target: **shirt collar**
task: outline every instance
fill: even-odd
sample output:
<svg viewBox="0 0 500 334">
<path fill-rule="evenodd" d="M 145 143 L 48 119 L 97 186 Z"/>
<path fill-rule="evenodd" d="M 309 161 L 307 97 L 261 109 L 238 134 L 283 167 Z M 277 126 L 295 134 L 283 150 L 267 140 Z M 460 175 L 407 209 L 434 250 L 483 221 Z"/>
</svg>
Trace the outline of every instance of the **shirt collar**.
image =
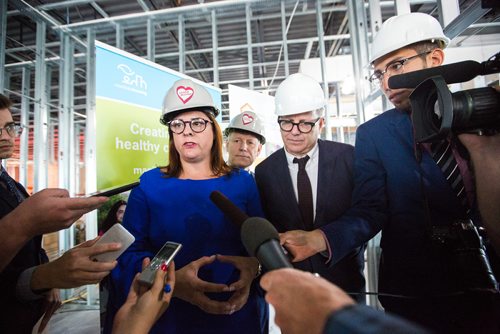
<svg viewBox="0 0 500 334">
<path fill-rule="evenodd" d="M 312 160 L 316 160 L 318 155 L 318 141 L 316 141 L 316 143 L 312 149 L 308 152 L 305 154 L 300 156 L 296 156 L 290 153 L 284 147 L 284 150 L 288 164 L 289 165 L 293 165 L 293 159 L 296 158 L 302 158 L 306 156 L 307 154 L 310 158 L 310 162 Z"/>
</svg>

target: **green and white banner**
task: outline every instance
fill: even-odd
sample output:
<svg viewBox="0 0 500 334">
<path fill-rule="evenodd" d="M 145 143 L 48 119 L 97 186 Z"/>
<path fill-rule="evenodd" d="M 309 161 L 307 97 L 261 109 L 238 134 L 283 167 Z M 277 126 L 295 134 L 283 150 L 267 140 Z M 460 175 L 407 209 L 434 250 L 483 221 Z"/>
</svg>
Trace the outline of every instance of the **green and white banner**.
<svg viewBox="0 0 500 334">
<path fill-rule="evenodd" d="M 143 172 L 157 166 L 165 166 L 168 161 L 168 129 L 159 122 L 163 98 L 168 90 L 176 80 L 187 76 L 100 42 L 96 42 L 96 104 L 95 119 L 96 141 L 96 185 L 98 190 L 121 185 L 137 181 Z M 212 96 L 216 105 L 221 106 L 221 93 L 219 89 L 202 82 L 195 80 L 199 84 L 205 86 Z"/>
</svg>

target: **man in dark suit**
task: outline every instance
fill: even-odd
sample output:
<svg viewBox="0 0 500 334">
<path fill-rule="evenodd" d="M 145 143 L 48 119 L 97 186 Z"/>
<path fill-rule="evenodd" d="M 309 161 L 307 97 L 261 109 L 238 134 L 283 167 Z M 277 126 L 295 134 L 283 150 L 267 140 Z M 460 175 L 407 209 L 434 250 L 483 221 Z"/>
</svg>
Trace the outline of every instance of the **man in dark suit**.
<svg viewBox="0 0 500 334">
<path fill-rule="evenodd" d="M 398 314 L 438 333 L 471 333 L 481 329 L 481 333 L 500 333 L 495 302 L 496 283 L 489 274 L 483 257 L 470 255 L 484 252 L 479 246 L 471 247 L 457 242 L 464 234 L 458 234 L 460 229 L 470 237 L 474 232 L 470 225 L 453 224 L 459 220 L 478 219 L 471 170 L 456 138 L 448 138 L 439 143 L 441 150 L 436 150 L 431 146 L 415 146 L 409 96 L 413 89 L 390 89 L 387 77 L 441 65 L 444 60 L 444 49 L 449 41 L 435 17 L 421 13 L 408 13 L 388 19 L 375 37 L 372 47 L 372 63 L 374 71 L 370 78 L 383 92 L 395 107 L 359 126 L 356 136 L 354 171 L 355 187 L 353 194 L 353 206 L 347 213 L 328 227 L 332 237 L 333 262 L 368 240 L 382 230 L 379 278 L 379 298 L 386 311 Z M 468 257 L 468 263 L 463 265 L 464 257 Z M 470 253 L 461 251 L 468 248 Z M 480 244 L 476 237 L 475 244 Z"/>
<path fill-rule="evenodd" d="M 330 235 L 328 231 L 329 223 L 341 216 L 351 206 L 351 194 L 353 187 L 352 165 L 353 161 L 353 147 L 349 145 L 330 141 L 318 140 L 319 134 L 324 125 L 323 115 L 325 104 L 323 91 L 319 84 L 312 78 L 303 74 L 298 73 L 290 76 L 279 85 L 276 94 L 276 112 L 285 147 L 273 153 L 256 167 L 255 175 L 265 215 L 280 233 L 280 241 L 293 257 L 294 267 L 316 273 L 336 284 L 348 292 L 355 293 L 363 292 L 365 283 L 363 273 L 364 259 L 362 246 L 348 252 L 333 266 L 331 260 Z M 304 187 L 304 172 L 299 165 L 305 157 L 305 173 L 309 183 Z M 365 296 L 356 296 L 361 300 Z"/>
<path fill-rule="evenodd" d="M 116 263 L 99 263 L 91 261 L 90 257 L 97 254 L 119 249 L 120 245 L 114 243 L 99 245 L 92 247 L 96 240 L 88 241 L 68 251 L 61 257 L 50 263 L 41 245 L 42 235 L 36 235 L 27 232 L 32 238 L 24 240 L 22 248 L 14 247 L 16 254 L 0 273 L 0 286 L 2 290 L 2 296 L 0 300 L 0 333 L 31 333 L 33 326 L 45 312 L 44 324 L 60 304 L 57 288 L 70 288 L 98 282 L 109 273 Z M 22 128 L 14 122 L 10 110 L 12 103 L 8 98 L 0 94 L 0 160 L 6 159 L 12 156 L 14 148 L 14 138 L 20 134 Z M 29 195 L 23 186 L 13 180 L 7 173 L 5 169 L 0 167 L 0 219 L 7 215 L 18 207 Z M 18 211 L 16 220 L 22 224 L 26 213 Z M 1 219 L 1 223 L 12 224 L 12 215 Z M 37 231 L 48 231 L 54 228 L 47 226 L 36 227 Z M 41 216 L 47 216 L 48 212 L 35 212 Z M 39 222 L 44 223 L 43 219 L 37 218 Z M 32 206 L 24 210 L 36 209 Z M 58 196 L 65 197 L 60 192 Z M 1 238 L 8 237 L 2 234 Z M 96 201 L 102 203 L 103 199 Z"/>
</svg>

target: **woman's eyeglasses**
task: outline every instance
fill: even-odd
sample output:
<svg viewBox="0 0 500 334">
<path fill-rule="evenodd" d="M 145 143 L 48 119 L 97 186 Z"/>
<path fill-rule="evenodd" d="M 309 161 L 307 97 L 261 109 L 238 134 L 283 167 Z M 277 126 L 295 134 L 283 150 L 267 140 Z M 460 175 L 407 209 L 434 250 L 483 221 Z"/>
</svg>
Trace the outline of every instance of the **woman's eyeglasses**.
<svg viewBox="0 0 500 334">
<path fill-rule="evenodd" d="M 195 118 L 188 121 L 184 121 L 180 119 L 175 119 L 167 123 L 167 125 L 172 132 L 176 134 L 181 134 L 185 131 L 186 124 L 189 124 L 192 131 L 196 133 L 200 133 L 204 131 L 205 130 L 208 123 L 213 123 L 212 121 L 201 118 Z"/>
</svg>

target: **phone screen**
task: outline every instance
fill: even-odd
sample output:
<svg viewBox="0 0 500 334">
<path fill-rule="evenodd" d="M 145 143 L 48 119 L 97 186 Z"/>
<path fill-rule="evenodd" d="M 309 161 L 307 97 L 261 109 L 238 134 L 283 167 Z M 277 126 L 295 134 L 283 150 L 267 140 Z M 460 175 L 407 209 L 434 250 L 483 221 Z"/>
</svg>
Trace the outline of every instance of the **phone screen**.
<svg viewBox="0 0 500 334">
<path fill-rule="evenodd" d="M 167 266 L 182 247 L 182 245 L 178 243 L 167 241 L 160 250 L 151 261 L 149 265 L 146 267 L 140 275 L 138 281 L 146 285 L 151 286 L 154 280 L 156 272 L 164 262 Z"/>
</svg>

